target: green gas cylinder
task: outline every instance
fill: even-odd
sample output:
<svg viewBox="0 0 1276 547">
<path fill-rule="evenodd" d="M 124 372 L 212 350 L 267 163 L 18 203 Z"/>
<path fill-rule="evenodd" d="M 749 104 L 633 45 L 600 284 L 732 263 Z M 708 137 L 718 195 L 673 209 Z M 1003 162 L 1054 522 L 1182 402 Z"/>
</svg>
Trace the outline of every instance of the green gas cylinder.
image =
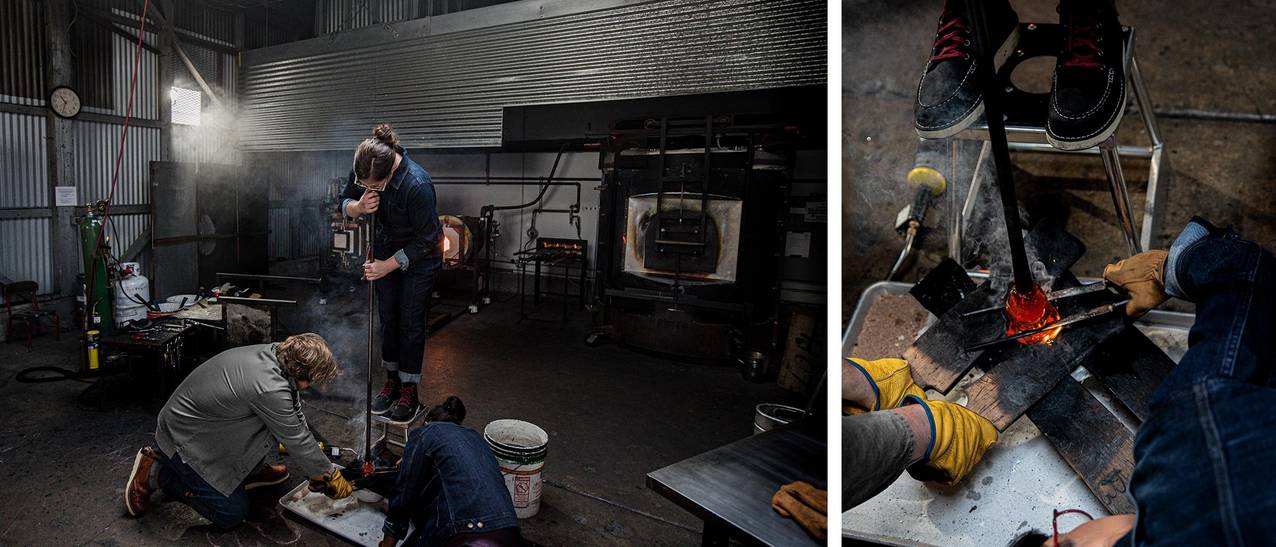
<svg viewBox="0 0 1276 547">
<path fill-rule="evenodd" d="M 97 245 L 103 228 L 102 211 L 98 205 L 90 208 L 79 224 L 79 229 L 84 263 L 85 283 L 85 311 L 88 330 L 96 329 L 107 335 L 113 331 L 112 297 L 109 288 L 105 241 L 101 247 Z"/>
</svg>

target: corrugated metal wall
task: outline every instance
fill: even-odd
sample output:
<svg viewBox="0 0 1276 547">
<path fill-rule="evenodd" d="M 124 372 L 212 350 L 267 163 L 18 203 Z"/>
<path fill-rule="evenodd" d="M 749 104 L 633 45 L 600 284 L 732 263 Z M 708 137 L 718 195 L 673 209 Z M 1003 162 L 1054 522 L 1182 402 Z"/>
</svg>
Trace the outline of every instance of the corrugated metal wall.
<svg viewBox="0 0 1276 547">
<path fill-rule="evenodd" d="M 318 33 L 325 34 L 341 32 L 373 25 L 403 21 L 423 16 L 419 11 L 419 2 L 415 0 L 316 0 L 316 24 Z"/>
<path fill-rule="evenodd" d="M 43 292 L 53 284 L 51 252 L 50 245 L 50 218 L 33 218 L 31 219 L 10 219 L 0 220 L 0 258 L 0 274 L 14 280 L 33 280 L 39 284 Z"/>
<path fill-rule="evenodd" d="M 501 108 L 512 105 L 636 98 L 821 84 L 826 81 L 826 3 L 818 0 L 661 0 L 600 10 L 431 35 L 428 26 L 416 36 L 374 47 L 347 48 L 318 39 L 307 47 L 288 45 L 248 52 L 243 73 L 243 123 L 253 130 L 241 136 L 245 151 L 345 149 L 378 122 L 392 122 L 409 147 L 488 147 L 501 145 Z M 510 4 L 442 17 L 478 17 L 477 12 L 520 6 Z M 302 50 L 313 52 L 299 57 L 291 53 Z"/>
<path fill-rule="evenodd" d="M 12 279 L 33 279 L 46 291 L 53 286 L 49 210 L 49 172 L 46 116 L 19 112 L 0 112 L 0 209 L 17 209 L 18 216 L 47 217 L 0 219 L 0 273 Z M 132 0 L 79 0 L 73 6 L 72 42 L 78 78 L 82 95 L 102 102 L 84 105 L 84 112 L 124 116 L 136 44 L 130 39 L 108 32 L 84 17 L 76 17 L 75 10 L 84 7 L 135 21 L 140 7 Z M 40 106 L 45 105 L 43 7 L 38 0 L 0 0 L 0 103 Z M 106 198 L 119 145 L 121 124 L 74 120 L 73 176 L 80 204 Z M 115 195 L 115 205 L 147 205 L 150 200 L 148 163 L 161 158 L 161 132 L 158 128 L 131 126 Z M 225 129 L 235 125 L 223 118 L 220 124 L 181 133 L 183 140 L 173 144 L 174 161 L 239 162 L 237 131 Z M 177 22 L 179 35 L 194 36 L 230 47 L 234 46 L 236 14 L 190 2 L 179 2 L 172 16 Z M 236 55 L 189 44 L 185 45 L 203 74 L 232 106 L 237 101 L 239 70 Z M 133 112 L 135 118 L 158 120 L 160 116 L 159 56 L 143 49 L 139 66 Z M 108 232 L 114 253 L 121 253 L 145 230 L 149 222 L 148 214 L 114 214 Z M 174 68 L 175 80 L 190 79 L 183 65 Z M 115 26 L 132 35 L 137 27 L 116 21 Z M 144 37 L 153 46 L 160 42 L 155 32 Z"/>
<path fill-rule="evenodd" d="M 0 102 L 15 104 L 44 105 L 44 68 L 43 53 L 44 45 L 42 5 L 34 0 L 5 0 L 0 3 L 0 68 Z"/>
<path fill-rule="evenodd" d="M 48 170 L 46 138 L 47 121 L 44 117 L 10 113 L 0 113 L 0 178 L 0 208 L 35 208 L 48 206 Z"/>
<path fill-rule="evenodd" d="M 73 127 L 75 141 L 74 174 L 80 203 L 90 203 L 107 198 L 110 189 L 112 172 L 119 148 L 121 124 L 78 121 Z M 158 160 L 160 156 L 160 129 L 131 126 L 125 150 L 120 166 L 119 177 L 113 204 L 118 205 L 146 204 L 150 202 L 149 181 L 149 162 Z"/>
</svg>

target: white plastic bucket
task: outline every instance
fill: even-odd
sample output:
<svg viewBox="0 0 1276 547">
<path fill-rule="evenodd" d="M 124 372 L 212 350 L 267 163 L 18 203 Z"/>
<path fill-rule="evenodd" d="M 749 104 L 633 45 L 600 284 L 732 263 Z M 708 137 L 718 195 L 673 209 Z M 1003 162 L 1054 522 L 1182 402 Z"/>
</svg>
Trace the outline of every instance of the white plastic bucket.
<svg viewBox="0 0 1276 547">
<path fill-rule="evenodd" d="M 521 420 L 503 419 L 491 422 L 484 428 L 484 436 L 499 464 L 514 506 L 517 517 L 521 519 L 533 517 L 538 513 L 542 489 L 542 471 L 547 452 L 548 434 L 538 426 Z"/>
</svg>

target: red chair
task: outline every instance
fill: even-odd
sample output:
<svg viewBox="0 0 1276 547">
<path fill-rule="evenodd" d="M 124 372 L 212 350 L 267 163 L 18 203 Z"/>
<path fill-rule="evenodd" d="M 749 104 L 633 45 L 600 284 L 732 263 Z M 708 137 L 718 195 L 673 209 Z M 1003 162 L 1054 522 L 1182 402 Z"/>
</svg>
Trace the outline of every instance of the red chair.
<svg viewBox="0 0 1276 547">
<path fill-rule="evenodd" d="M 6 342 L 11 342 L 13 337 L 13 327 L 16 322 L 25 325 L 26 345 L 30 349 L 33 334 L 38 335 L 42 328 L 42 323 L 45 318 L 52 317 L 55 339 L 60 341 L 60 320 L 55 310 L 40 310 L 37 296 L 39 287 L 36 281 L 19 281 L 5 284 L 2 291 L 8 316 L 6 330 Z M 28 309 L 15 312 L 13 308 L 14 303 L 21 305 L 24 300 L 30 305 Z"/>
</svg>

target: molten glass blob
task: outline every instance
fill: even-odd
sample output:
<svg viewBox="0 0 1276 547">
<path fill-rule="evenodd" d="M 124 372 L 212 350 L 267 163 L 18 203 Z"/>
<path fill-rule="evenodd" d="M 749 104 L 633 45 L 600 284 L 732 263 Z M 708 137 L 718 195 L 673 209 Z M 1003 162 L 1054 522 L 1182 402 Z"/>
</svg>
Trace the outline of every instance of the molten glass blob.
<svg viewBox="0 0 1276 547">
<path fill-rule="evenodd" d="M 1008 336 L 1039 328 L 1059 320 L 1060 316 L 1056 308 L 1051 304 L 1046 295 L 1039 285 L 1034 285 L 1032 291 L 1025 295 L 1012 288 L 1007 300 L 1006 311 L 1009 321 L 1006 333 Z M 1041 333 L 1019 339 L 1020 344 L 1051 344 L 1058 335 L 1061 329 L 1056 328 Z"/>
</svg>

